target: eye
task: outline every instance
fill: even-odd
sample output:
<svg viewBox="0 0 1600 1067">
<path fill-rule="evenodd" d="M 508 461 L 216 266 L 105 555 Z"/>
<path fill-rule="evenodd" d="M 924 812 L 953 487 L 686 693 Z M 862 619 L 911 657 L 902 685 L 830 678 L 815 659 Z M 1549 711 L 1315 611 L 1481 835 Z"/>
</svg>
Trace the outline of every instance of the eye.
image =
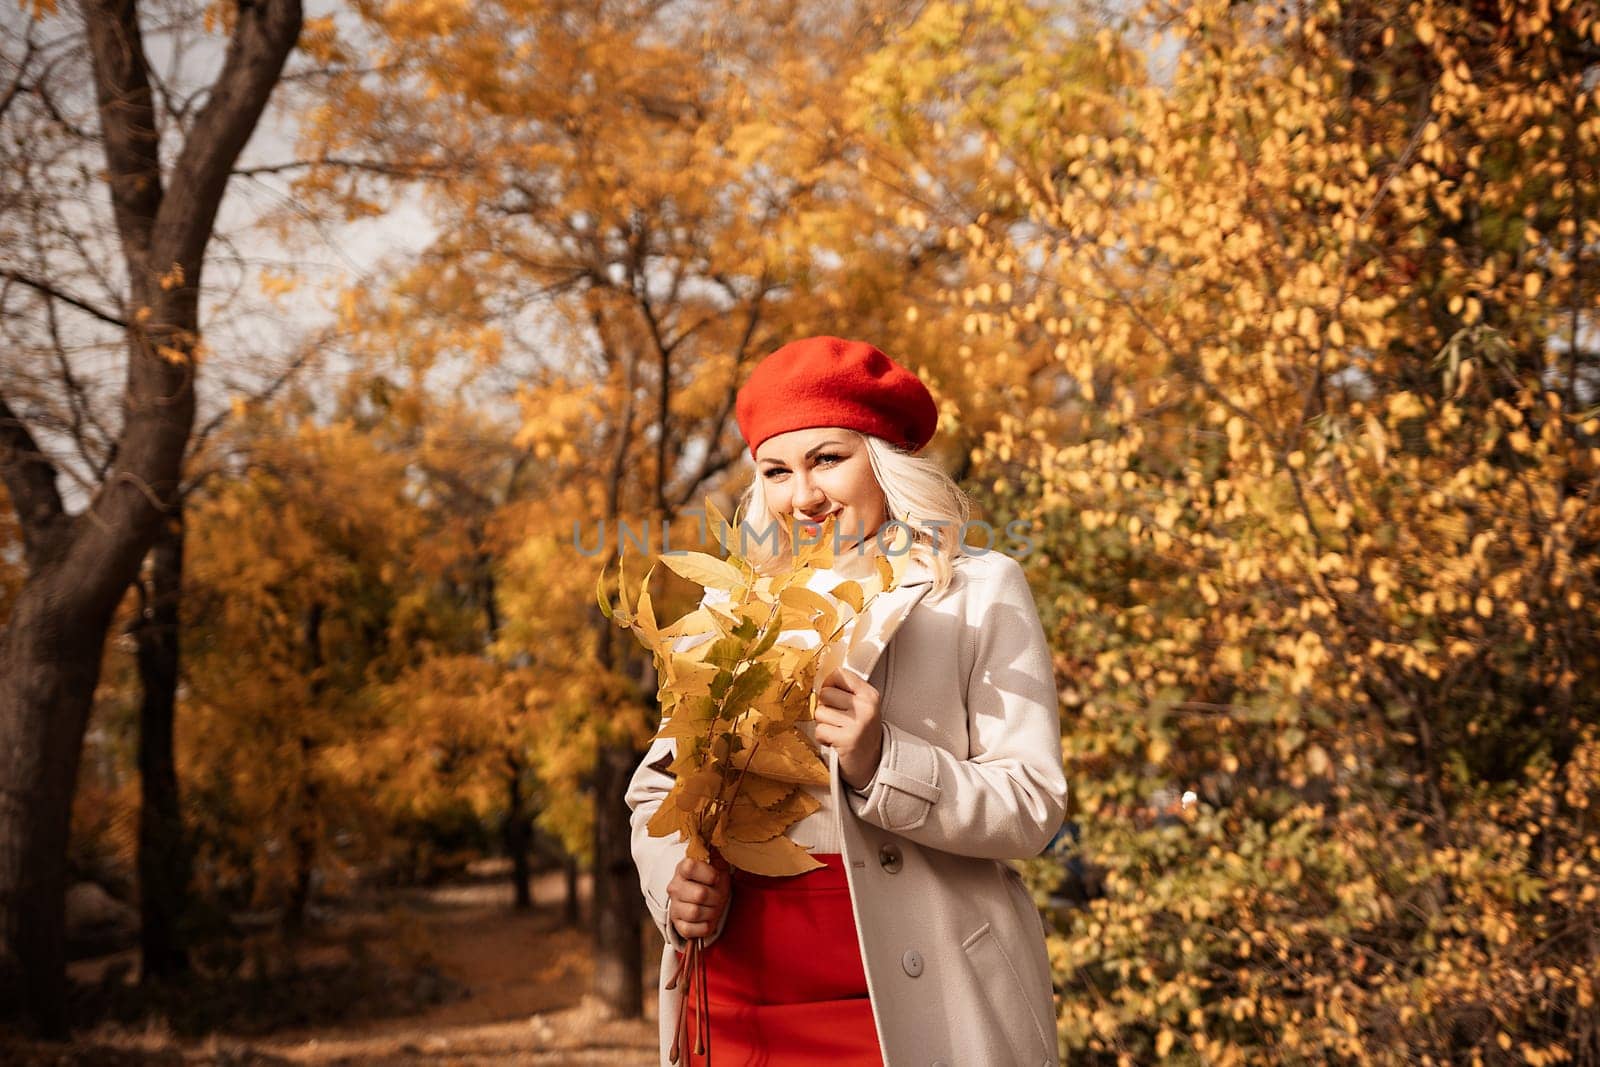
<svg viewBox="0 0 1600 1067">
<path fill-rule="evenodd" d="M 839 462 L 848 457 L 837 454 L 829 453 L 822 453 L 817 458 L 817 463 L 832 462 Z"/>
<path fill-rule="evenodd" d="M 788 473 L 786 469 L 782 468 L 769 468 L 764 472 L 763 476 L 769 480 Z"/>
</svg>

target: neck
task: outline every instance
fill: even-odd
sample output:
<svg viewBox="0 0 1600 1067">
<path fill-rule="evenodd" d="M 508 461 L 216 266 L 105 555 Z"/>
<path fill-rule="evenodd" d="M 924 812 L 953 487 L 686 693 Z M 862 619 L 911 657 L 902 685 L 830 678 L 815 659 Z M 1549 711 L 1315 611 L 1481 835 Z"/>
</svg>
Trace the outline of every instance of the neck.
<svg viewBox="0 0 1600 1067">
<path fill-rule="evenodd" d="M 869 535 L 865 540 L 858 545 L 853 544 L 840 547 L 836 553 L 832 570 L 847 578 L 865 578 L 875 571 L 875 559 L 880 554 L 874 538 Z"/>
</svg>

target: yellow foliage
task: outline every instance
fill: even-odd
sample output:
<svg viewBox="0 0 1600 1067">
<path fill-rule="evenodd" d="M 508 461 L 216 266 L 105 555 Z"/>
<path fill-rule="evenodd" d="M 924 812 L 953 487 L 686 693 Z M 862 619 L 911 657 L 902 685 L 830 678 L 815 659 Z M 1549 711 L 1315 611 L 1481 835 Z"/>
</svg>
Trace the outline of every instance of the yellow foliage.
<svg viewBox="0 0 1600 1067">
<path fill-rule="evenodd" d="M 1083 25 L 1081 43 L 1101 58 L 1100 80 L 1054 87 L 1066 108 L 1027 110 L 1050 95 L 1019 90 L 1008 100 L 1029 134 L 988 133 L 991 212 L 969 222 L 929 224 L 927 238 L 965 249 L 970 273 L 949 296 L 970 342 L 1003 336 L 1006 351 L 972 351 L 975 376 L 1027 365 L 1032 398 L 1010 411 L 979 389 L 966 394 L 962 417 L 990 422 L 970 460 L 994 507 L 1033 522 L 1064 695 L 1065 752 L 1078 803 L 1079 859 L 1104 879 L 1099 896 L 1063 917 L 1056 959 L 1063 1049 L 1086 1062 L 1251 1061 L 1281 1056 L 1366 1063 L 1459 1062 L 1469 1051 L 1582 1042 L 1578 942 L 1600 930 L 1600 912 L 1583 899 L 1581 822 L 1593 783 L 1567 798 L 1555 780 L 1591 760 L 1600 710 L 1600 523 L 1591 417 L 1599 375 L 1586 345 L 1596 323 L 1587 204 L 1597 203 L 1596 100 L 1580 60 L 1595 25 L 1590 5 L 1316 4 L 1157 1 L 1131 27 L 1165 32 L 1171 69 L 1151 79 L 1138 36 Z M 992 4 L 930 5 L 922 32 L 939 39 L 977 23 L 1005 32 Z M 1174 819 L 1149 810 L 1149 795 L 1193 788 L 1199 808 Z M 907 93 L 887 72 L 871 88 L 890 109 Z"/>
</svg>

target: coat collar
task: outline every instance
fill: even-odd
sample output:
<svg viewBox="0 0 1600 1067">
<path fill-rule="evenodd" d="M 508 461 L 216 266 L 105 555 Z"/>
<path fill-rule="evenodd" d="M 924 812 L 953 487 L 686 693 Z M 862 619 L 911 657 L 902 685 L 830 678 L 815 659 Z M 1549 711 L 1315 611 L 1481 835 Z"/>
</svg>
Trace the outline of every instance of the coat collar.
<svg viewBox="0 0 1600 1067">
<path fill-rule="evenodd" d="M 933 588 L 934 572 L 918 559 L 912 558 L 899 585 L 878 595 L 865 605 L 851 631 L 850 644 L 845 657 L 845 666 L 858 673 L 861 678 L 868 678 L 892 639 L 913 610 Z M 843 795 L 845 787 L 840 772 L 837 749 L 823 745 L 829 769 L 831 799 L 837 841 L 846 841 L 844 825 L 848 808 Z"/>
<path fill-rule="evenodd" d="M 869 677 L 878 660 L 899 628 L 915 607 L 931 589 L 934 579 L 933 570 L 914 557 L 908 564 L 900 584 L 878 595 L 866 604 L 852 629 L 845 664 L 863 678 Z"/>
</svg>

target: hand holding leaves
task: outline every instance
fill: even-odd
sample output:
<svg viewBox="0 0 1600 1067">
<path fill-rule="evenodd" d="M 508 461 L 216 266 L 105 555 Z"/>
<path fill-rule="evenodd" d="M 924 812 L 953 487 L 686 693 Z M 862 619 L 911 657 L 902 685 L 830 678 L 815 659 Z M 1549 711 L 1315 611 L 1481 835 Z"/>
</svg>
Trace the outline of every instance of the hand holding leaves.
<svg viewBox="0 0 1600 1067">
<path fill-rule="evenodd" d="M 874 777 L 881 758 L 883 737 L 880 708 L 880 692 L 849 667 L 840 667 L 830 674 L 819 692 L 815 714 L 817 740 L 838 750 L 841 776 L 847 785 L 858 790 Z"/>
</svg>

